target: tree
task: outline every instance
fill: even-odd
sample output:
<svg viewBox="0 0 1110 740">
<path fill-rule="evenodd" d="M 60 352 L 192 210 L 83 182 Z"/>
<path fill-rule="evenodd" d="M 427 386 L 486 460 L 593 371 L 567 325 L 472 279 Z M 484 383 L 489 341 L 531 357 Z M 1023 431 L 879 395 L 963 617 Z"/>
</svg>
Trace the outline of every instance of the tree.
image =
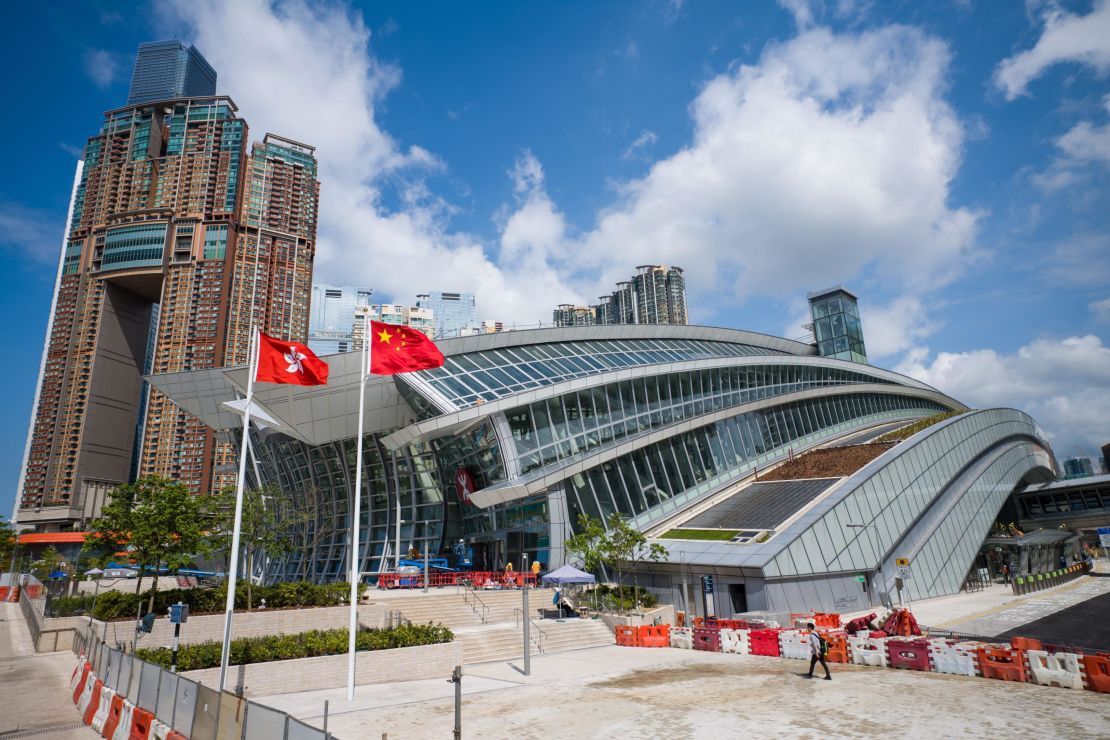
<svg viewBox="0 0 1110 740">
<path fill-rule="evenodd" d="M 586 571 L 599 576 L 608 556 L 607 534 L 603 522 L 583 514 L 579 514 L 578 527 L 578 532 L 565 540 L 564 547 L 568 553 L 581 559 Z M 597 588 L 594 592 L 595 610 L 597 606 Z"/>
<path fill-rule="evenodd" d="M 256 559 L 260 554 L 270 557 L 279 557 L 290 552 L 294 545 L 293 531 L 305 525 L 310 515 L 297 513 L 289 498 L 274 486 L 244 490 L 240 529 L 240 547 L 245 567 L 248 611 L 253 608 L 252 578 Z M 234 522 L 235 491 L 228 489 L 222 493 L 218 508 L 219 512 L 216 536 L 229 554 Z"/>
<path fill-rule="evenodd" d="M 15 551 L 16 543 L 16 535 L 10 523 L 0 514 L 0 570 L 6 570 L 9 566 L 12 557 Z"/>
<path fill-rule="evenodd" d="M 643 562 L 658 562 L 666 558 L 668 553 L 666 548 L 658 543 L 648 543 L 646 536 L 633 526 L 618 513 L 613 513 L 609 519 L 606 539 L 609 558 L 618 570 L 618 582 L 623 584 L 621 580 L 621 564 L 629 564 L 634 576 L 634 607 L 639 608 L 638 576 L 637 565 Z"/>
<path fill-rule="evenodd" d="M 191 564 L 197 556 L 208 553 L 209 544 L 203 529 L 212 497 L 193 495 L 186 486 L 159 476 L 148 476 L 129 484 L 119 486 L 112 492 L 111 502 L 102 509 L 101 517 L 92 522 L 85 542 L 88 548 L 109 547 L 113 553 L 126 547 L 131 558 L 140 568 L 136 593 L 140 593 L 144 572 L 149 569 L 155 573 L 148 609 L 152 609 L 157 588 L 157 573 L 161 566 L 173 571 Z"/>
<path fill-rule="evenodd" d="M 54 572 L 57 567 L 58 562 L 62 560 L 62 557 L 54 545 L 50 545 L 44 551 L 41 558 L 34 561 L 31 566 L 30 570 L 32 574 L 41 581 L 45 581 L 49 579 L 50 573 Z"/>
</svg>

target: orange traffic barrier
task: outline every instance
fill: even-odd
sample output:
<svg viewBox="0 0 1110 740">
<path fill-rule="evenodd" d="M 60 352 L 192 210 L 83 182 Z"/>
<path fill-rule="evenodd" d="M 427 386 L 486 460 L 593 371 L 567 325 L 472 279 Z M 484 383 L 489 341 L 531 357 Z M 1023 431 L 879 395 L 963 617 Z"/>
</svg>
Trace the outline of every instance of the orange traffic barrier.
<svg viewBox="0 0 1110 740">
<path fill-rule="evenodd" d="M 639 637 L 639 628 L 627 625 L 615 625 L 614 630 L 617 646 L 623 646 L 636 647 L 640 646 Z"/>
<path fill-rule="evenodd" d="M 676 622 L 675 626 L 680 628 L 685 626 L 686 616 L 686 611 L 676 611 Z"/>
<path fill-rule="evenodd" d="M 82 670 L 82 674 L 73 693 L 73 703 L 77 704 L 83 691 L 92 667 L 90 663 L 86 662 L 85 663 Z"/>
<path fill-rule="evenodd" d="M 825 638 L 827 645 L 827 660 L 832 662 L 841 663 L 849 663 L 850 661 L 847 638 L 846 633 L 841 631 L 826 631 L 822 630 L 818 633 Z"/>
<path fill-rule="evenodd" d="M 170 731 L 166 737 L 166 740 L 188 740 L 186 736 L 176 731 Z"/>
<path fill-rule="evenodd" d="M 1010 643 L 1012 648 L 1020 650 L 1044 650 L 1042 641 L 1033 638 L 1017 637 L 1012 637 Z"/>
<path fill-rule="evenodd" d="M 100 698 L 101 692 L 104 684 L 102 680 L 96 679 L 93 690 L 85 711 L 83 715 L 82 720 L 85 725 L 90 725 L 94 716 L 99 708 Z"/>
<path fill-rule="evenodd" d="M 130 732 L 128 740 L 148 740 L 154 719 L 153 713 L 135 706 L 133 711 Z"/>
<path fill-rule="evenodd" d="M 841 627 L 841 621 L 839 613 L 814 613 L 812 620 L 817 628 L 835 629 Z"/>
<path fill-rule="evenodd" d="M 704 626 L 704 621 L 705 621 L 703 617 L 699 617 L 695 616 L 693 620 L 693 624 L 694 628 L 700 628 Z"/>
<path fill-rule="evenodd" d="M 124 701 L 123 697 L 117 694 L 113 697 L 108 716 L 101 734 L 102 738 L 112 738 L 119 723 L 123 710 L 123 705 Z"/>
<path fill-rule="evenodd" d="M 977 650 L 981 673 L 984 678 L 991 678 L 1008 681 L 1027 682 L 1026 672 L 1020 651 L 1009 647 L 993 645 L 982 645 Z"/>
<path fill-rule="evenodd" d="M 1110 658 L 1103 655 L 1083 655 L 1080 660 L 1085 679 L 1086 689 L 1101 693 L 1110 693 Z"/>
<path fill-rule="evenodd" d="M 655 648 L 656 647 L 670 647 L 670 642 L 669 625 L 660 625 L 656 626 L 648 625 L 639 627 L 639 642 L 641 647 Z"/>
</svg>

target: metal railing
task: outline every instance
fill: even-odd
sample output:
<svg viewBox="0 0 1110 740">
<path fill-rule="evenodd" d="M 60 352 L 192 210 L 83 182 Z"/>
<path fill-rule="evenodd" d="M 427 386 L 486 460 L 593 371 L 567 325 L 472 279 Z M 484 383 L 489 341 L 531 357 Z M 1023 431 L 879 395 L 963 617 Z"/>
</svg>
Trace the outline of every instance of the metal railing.
<svg viewBox="0 0 1110 740">
<path fill-rule="evenodd" d="M 464 603 L 471 607 L 474 612 L 481 620 L 482 624 L 486 624 L 488 616 L 489 608 L 481 599 L 478 595 L 477 592 L 468 586 L 464 586 L 463 595 L 464 599 Z M 479 606 L 481 610 L 479 613 Z"/>
<path fill-rule="evenodd" d="M 91 665 L 91 671 L 103 686 L 133 705 L 149 712 L 159 721 L 193 740 L 215 740 L 219 738 L 241 738 L 245 740 L 334 740 L 328 731 L 310 725 L 286 713 L 252 701 L 228 691 L 219 691 L 104 644 L 96 634 L 85 635 L 78 631 L 73 638 L 73 653 L 84 656 Z"/>
<path fill-rule="evenodd" d="M 521 607 L 514 608 L 515 626 L 519 630 L 522 618 L 527 618 L 532 628 L 530 635 L 537 646 L 538 652 L 543 653 L 543 638 L 548 635 L 545 630 L 533 619 L 525 616 Z"/>
</svg>

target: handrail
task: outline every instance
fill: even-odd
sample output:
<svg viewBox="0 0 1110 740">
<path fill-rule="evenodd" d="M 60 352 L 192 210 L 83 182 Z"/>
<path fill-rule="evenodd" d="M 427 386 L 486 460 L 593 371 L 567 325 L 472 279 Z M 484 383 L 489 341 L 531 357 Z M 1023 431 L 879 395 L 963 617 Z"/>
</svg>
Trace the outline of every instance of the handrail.
<svg viewBox="0 0 1110 740">
<path fill-rule="evenodd" d="M 484 603 L 473 589 L 466 587 L 463 592 L 464 598 L 464 603 L 470 606 L 474 612 L 481 620 L 482 624 L 486 624 L 488 615 L 489 607 Z M 473 598 L 476 603 L 471 603 L 469 598 Z M 479 613 L 478 608 L 480 605 L 483 611 Z"/>
<path fill-rule="evenodd" d="M 543 653 L 543 637 L 547 634 L 545 630 L 539 626 L 535 620 L 530 617 L 526 617 L 535 631 L 539 634 L 539 637 L 534 639 L 540 652 Z M 522 608 L 518 607 L 513 609 L 516 628 L 520 628 L 521 619 L 524 615 Z"/>
</svg>

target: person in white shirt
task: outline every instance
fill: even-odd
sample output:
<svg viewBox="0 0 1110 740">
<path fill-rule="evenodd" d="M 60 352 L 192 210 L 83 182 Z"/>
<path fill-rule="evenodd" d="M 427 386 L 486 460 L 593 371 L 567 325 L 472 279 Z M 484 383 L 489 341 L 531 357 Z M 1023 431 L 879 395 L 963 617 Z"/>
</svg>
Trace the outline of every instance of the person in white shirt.
<svg viewBox="0 0 1110 740">
<path fill-rule="evenodd" d="M 808 674 L 804 677 L 811 679 L 814 678 L 814 668 L 819 661 L 825 672 L 824 680 L 831 680 L 831 675 L 825 659 L 823 647 L 823 641 L 816 631 L 815 623 L 811 622 L 807 624 L 808 632 L 808 638 L 811 651 L 811 660 Z"/>
</svg>

